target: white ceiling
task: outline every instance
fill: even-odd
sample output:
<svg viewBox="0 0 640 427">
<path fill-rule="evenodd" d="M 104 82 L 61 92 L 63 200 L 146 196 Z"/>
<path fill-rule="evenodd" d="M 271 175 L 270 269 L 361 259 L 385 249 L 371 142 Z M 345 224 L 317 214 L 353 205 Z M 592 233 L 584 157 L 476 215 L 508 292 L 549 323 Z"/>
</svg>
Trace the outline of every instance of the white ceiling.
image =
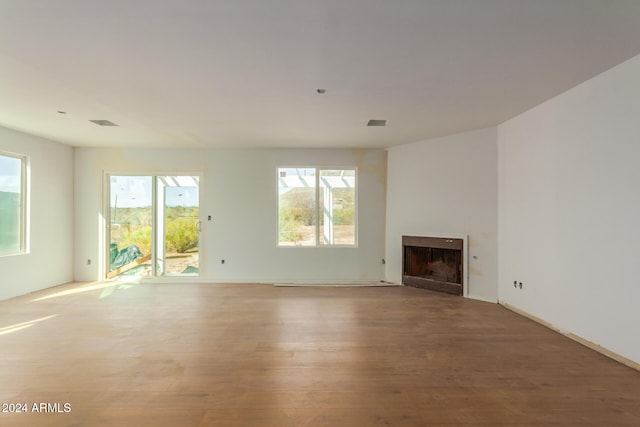
<svg viewBox="0 0 640 427">
<path fill-rule="evenodd" d="M 640 0 L 99 0 L 0 0 L 0 125 L 76 146 L 255 147 L 386 147 L 498 124 L 640 53 Z M 388 119 L 388 127 L 366 128 L 368 119 Z M 101 127 L 89 122 L 92 118 L 115 121 L 119 127 Z M 325 87 L 323 96 L 315 91 Z"/>
</svg>

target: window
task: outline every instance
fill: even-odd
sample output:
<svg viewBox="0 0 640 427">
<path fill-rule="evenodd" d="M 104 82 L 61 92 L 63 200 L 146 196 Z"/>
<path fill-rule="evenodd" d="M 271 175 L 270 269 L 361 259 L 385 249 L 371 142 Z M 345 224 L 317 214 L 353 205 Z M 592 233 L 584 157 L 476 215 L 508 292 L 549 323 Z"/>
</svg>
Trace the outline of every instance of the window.
<svg viewBox="0 0 640 427">
<path fill-rule="evenodd" d="M 356 245 L 356 169 L 282 168 L 278 168 L 278 212 L 279 246 L 330 246 L 343 245 L 352 246 Z"/>
<path fill-rule="evenodd" d="M 18 254 L 26 251 L 26 157 L 18 155 L 0 152 L 0 256 Z"/>
</svg>

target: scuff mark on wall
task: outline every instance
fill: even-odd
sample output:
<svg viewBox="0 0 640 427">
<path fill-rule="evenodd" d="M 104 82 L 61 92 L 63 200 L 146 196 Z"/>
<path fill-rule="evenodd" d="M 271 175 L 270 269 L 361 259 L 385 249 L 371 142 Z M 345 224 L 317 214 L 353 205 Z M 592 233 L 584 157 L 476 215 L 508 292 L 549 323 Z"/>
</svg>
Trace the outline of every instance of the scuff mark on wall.
<svg viewBox="0 0 640 427">
<path fill-rule="evenodd" d="M 480 270 L 476 268 L 470 267 L 469 270 L 469 274 L 473 276 L 482 276 L 484 275 L 483 271 Z"/>
<path fill-rule="evenodd" d="M 356 165 L 359 171 L 370 174 L 377 177 L 378 181 L 383 185 L 386 185 L 387 177 L 387 152 L 383 150 L 376 151 L 368 149 L 351 149 L 352 153 L 356 161 Z"/>
<path fill-rule="evenodd" d="M 94 160 L 94 169 L 109 172 L 121 172 L 141 174 L 148 173 L 157 173 L 159 172 L 170 173 L 174 171 L 186 172 L 191 171 L 202 171 L 205 167 L 206 150 L 196 149 L 159 149 L 153 150 L 153 155 L 150 155 L 151 151 L 147 149 L 126 149 L 116 148 L 114 149 L 96 149 Z"/>
</svg>

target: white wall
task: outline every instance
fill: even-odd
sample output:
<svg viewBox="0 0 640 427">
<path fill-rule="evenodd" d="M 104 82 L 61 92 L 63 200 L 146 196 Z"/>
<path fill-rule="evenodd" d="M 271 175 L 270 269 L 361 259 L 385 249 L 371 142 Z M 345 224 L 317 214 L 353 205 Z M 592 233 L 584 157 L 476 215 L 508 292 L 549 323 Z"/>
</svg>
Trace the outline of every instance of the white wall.
<svg viewBox="0 0 640 427">
<path fill-rule="evenodd" d="M 499 165 L 499 290 L 500 300 L 541 318 L 561 329 L 600 345 L 636 362 L 640 362 L 640 342 L 638 338 L 640 285 L 635 269 L 639 257 L 640 225 L 640 55 L 511 120 L 498 127 Z M 523 290 L 514 289 L 513 280 L 523 281 Z"/>
<path fill-rule="evenodd" d="M 497 139 L 495 127 L 394 147 L 388 150 L 387 211 L 386 238 L 386 276 L 389 281 L 400 283 L 402 272 L 402 235 L 468 236 L 468 287 L 469 297 L 496 302 L 497 298 Z"/>
<path fill-rule="evenodd" d="M 0 150 L 17 153 L 29 156 L 30 164 L 30 250 L 27 254 L 0 257 L 0 299 L 5 299 L 68 282 L 73 280 L 73 153 L 72 148 L 37 137 L 0 127 Z"/>
<path fill-rule="evenodd" d="M 136 172 L 141 173 L 202 172 L 203 179 L 201 183 L 202 215 L 212 215 L 213 222 L 203 221 L 203 246 L 204 256 L 201 267 L 202 280 L 238 282 L 247 281 L 275 282 L 298 281 L 376 281 L 383 278 L 384 228 L 384 210 L 386 171 L 386 152 L 382 150 L 308 150 L 264 149 L 242 150 L 204 149 L 185 150 L 157 149 L 105 149 L 77 148 L 75 152 L 76 216 L 76 253 L 75 274 L 77 280 L 98 280 L 101 276 L 97 261 L 87 266 L 86 259 L 102 260 L 104 244 L 100 237 L 103 205 L 103 171 L 127 173 Z M 294 165 L 328 167 L 358 167 L 359 243 L 358 248 L 277 248 L 277 167 Z"/>
</svg>

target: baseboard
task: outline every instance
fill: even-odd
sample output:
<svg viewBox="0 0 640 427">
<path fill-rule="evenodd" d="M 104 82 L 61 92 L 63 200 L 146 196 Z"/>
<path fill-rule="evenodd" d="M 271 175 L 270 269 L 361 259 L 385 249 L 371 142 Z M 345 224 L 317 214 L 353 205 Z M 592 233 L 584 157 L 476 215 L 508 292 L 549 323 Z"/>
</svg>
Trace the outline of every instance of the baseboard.
<svg viewBox="0 0 640 427">
<path fill-rule="evenodd" d="M 546 321 L 538 317 L 511 305 L 503 301 L 498 301 L 498 304 L 511 311 L 536 322 L 568 338 L 593 350 L 618 362 L 635 370 L 640 371 L 640 363 L 634 361 L 586 339 L 572 333 L 565 331 Z"/>
<path fill-rule="evenodd" d="M 360 287 L 385 287 L 402 286 L 396 284 L 383 281 L 297 281 L 287 282 L 279 281 L 273 284 L 276 286 L 281 287 L 314 286 L 341 287 L 339 286 Z"/>
<path fill-rule="evenodd" d="M 484 302 L 496 304 L 498 302 L 497 299 L 493 298 L 483 297 L 471 295 L 467 295 L 466 298 Z"/>
</svg>

